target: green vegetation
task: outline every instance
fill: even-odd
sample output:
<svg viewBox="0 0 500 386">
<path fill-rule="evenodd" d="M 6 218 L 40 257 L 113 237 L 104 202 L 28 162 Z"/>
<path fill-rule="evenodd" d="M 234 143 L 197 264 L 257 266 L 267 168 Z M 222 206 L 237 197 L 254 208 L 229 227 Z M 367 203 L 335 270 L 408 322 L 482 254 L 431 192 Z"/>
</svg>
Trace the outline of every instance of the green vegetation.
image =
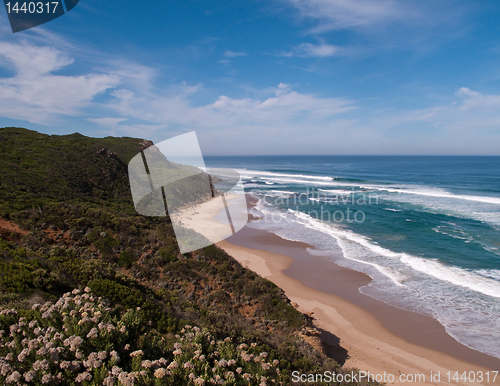
<svg viewBox="0 0 500 386">
<path fill-rule="evenodd" d="M 282 384 L 281 379 L 286 376 L 277 367 L 280 363 L 273 352 L 262 351 L 265 347 L 256 342 L 238 344 L 229 337 L 218 339 L 210 335 L 209 330 L 187 325 L 175 336 L 163 336 L 149 327 L 151 323 L 139 307 L 121 313 L 111 312 L 104 300 L 95 297 L 88 286 L 82 295 L 79 290 L 64 294 L 56 303 L 34 304 L 30 310 L 7 309 L 0 311 L 0 380 L 4 384 L 18 384 L 23 380 L 30 384 L 60 383 L 66 385 L 90 384 L 94 385 L 168 385 L 177 386 L 191 382 L 195 385 L 213 384 L 246 385 L 250 383 L 263 383 Z"/>
<path fill-rule="evenodd" d="M 55 328 L 48 334 L 56 347 L 72 335 L 83 338 L 82 359 L 106 350 L 106 357 L 98 367 L 82 366 L 75 372 L 60 368 L 62 361 L 73 361 L 74 351 L 61 349 L 59 362 L 31 352 L 24 363 L 14 364 L 23 349 L 22 339 L 13 334 L 15 343 L 5 346 L 8 332 L 0 333 L 3 345 L 0 350 L 0 380 L 6 382 L 18 372 L 30 386 L 44 384 L 44 374 L 54 383 L 61 377 L 61 384 L 101 385 L 109 377 L 108 384 L 158 385 L 163 384 L 189 385 L 199 378 L 208 384 L 290 384 L 291 372 L 295 370 L 302 372 L 345 371 L 336 362 L 317 351 L 305 342 L 300 332 L 307 325 L 307 318 L 294 309 L 278 287 L 243 267 L 219 248 L 211 246 L 186 254 L 180 254 L 169 218 L 142 217 L 135 212 L 128 183 L 127 161 L 151 143 L 135 138 L 90 138 L 77 134 L 65 136 L 50 136 L 19 128 L 0 128 L 0 237 L 0 330 L 9 331 L 18 328 L 33 340 L 34 321 L 42 329 Z M 79 312 L 71 295 L 62 296 L 76 289 L 91 291 L 94 295 L 86 313 L 92 313 L 101 306 L 99 322 L 126 326 L 127 335 L 117 335 L 113 332 L 98 340 L 85 340 L 90 331 L 75 326 L 69 335 L 67 323 L 79 324 L 58 307 L 71 297 L 67 312 Z M 187 372 L 166 367 L 176 359 L 175 348 L 186 324 L 197 327 L 196 337 L 184 338 L 189 349 L 178 359 L 185 364 L 197 349 L 210 359 L 204 364 L 196 363 L 194 379 Z M 214 362 L 231 359 L 253 378 L 246 383 L 230 368 L 219 369 Z M 247 355 L 266 353 L 267 371 L 256 362 L 242 363 L 242 351 Z M 117 365 L 111 359 L 111 350 L 122 358 L 119 366 L 124 373 L 137 375 L 120 377 L 109 372 Z M 34 362 L 48 360 L 47 369 L 25 376 Z M 51 317 L 43 318 L 43 311 L 32 305 L 52 301 Z M 124 351 L 127 344 L 131 350 L 143 350 L 143 354 L 132 357 Z M 157 377 L 155 371 L 164 367 L 164 377 Z M 209 335 L 215 342 L 215 348 L 207 344 Z M 144 368 L 143 361 L 155 362 L 151 367 Z M 217 369 L 209 375 L 206 366 Z M 174 381 L 166 376 L 167 369 L 172 374 Z"/>
</svg>

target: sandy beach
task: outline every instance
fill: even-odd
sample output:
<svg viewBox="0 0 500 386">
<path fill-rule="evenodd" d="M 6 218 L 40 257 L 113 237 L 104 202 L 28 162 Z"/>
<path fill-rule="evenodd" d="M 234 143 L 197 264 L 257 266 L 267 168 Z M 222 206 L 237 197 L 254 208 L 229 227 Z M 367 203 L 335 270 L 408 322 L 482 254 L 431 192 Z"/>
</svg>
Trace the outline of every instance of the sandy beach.
<svg viewBox="0 0 500 386">
<path fill-rule="evenodd" d="M 322 332 L 320 336 L 330 354 L 346 367 L 353 367 L 375 374 L 392 374 L 396 377 L 395 385 L 408 384 L 397 380 L 401 376 L 423 374 L 426 381 L 417 383 L 424 385 L 449 385 L 500 384 L 498 379 L 494 382 L 448 382 L 448 373 L 454 375 L 456 371 L 460 373 L 472 371 L 476 373 L 500 369 L 500 360 L 471 349 L 459 343 L 449 336 L 441 325 L 432 318 L 395 308 L 359 293 L 358 287 L 369 282 L 370 278 L 363 274 L 343 268 L 325 260 L 307 253 L 306 244 L 288 241 L 266 232 L 247 227 L 230 238 L 217 244 L 247 268 L 272 281 L 283 289 L 292 302 L 298 304 L 298 309 L 304 313 L 312 313 L 315 326 Z M 440 374 L 440 381 L 431 381 L 431 375 Z"/>
<path fill-rule="evenodd" d="M 172 220 L 174 224 L 179 223 L 185 228 L 194 230 L 214 243 L 231 235 L 243 227 L 246 223 L 247 216 L 244 209 L 247 204 L 244 195 L 232 193 L 226 193 L 223 195 L 215 197 L 208 201 L 200 203 L 178 211 L 171 215 Z M 231 219 L 231 225 L 228 220 L 228 212 Z"/>
<path fill-rule="evenodd" d="M 308 254 L 307 244 L 285 240 L 271 233 L 245 226 L 242 230 L 217 244 L 245 267 L 270 280 L 283 289 L 290 300 L 302 312 L 312 316 L 314 325 L 321 333 L 319 337 L 323 343 L 325 352 L 346 368 L 356 368 L 374 375 L 392 374 L 396 380 L 387 384 L 401 385 L 412 383 L 424 385 L 485 385 L 500 384 L 499 376 L 494 382 L 484 382 L 457 381 L 449 378 L 464 372 L 494 376 L 493 371 L 500 371 L 500 360 L 462 345 L 447 334 L 443 326 L 431 317 L 393 307 L 360 293 L 359 288 L 369 283 L 371 279 L 367 275 L 341 267 L 321 257 Z M 215 239 L 224 236 L 214 224 L 214 218 L 222 209 L 220 205 L 213 203 L 201 204 L 199 212 L 191 211 L 184 219 L 186 225 L 200 233 L 211 236 Z"/>
</svg>

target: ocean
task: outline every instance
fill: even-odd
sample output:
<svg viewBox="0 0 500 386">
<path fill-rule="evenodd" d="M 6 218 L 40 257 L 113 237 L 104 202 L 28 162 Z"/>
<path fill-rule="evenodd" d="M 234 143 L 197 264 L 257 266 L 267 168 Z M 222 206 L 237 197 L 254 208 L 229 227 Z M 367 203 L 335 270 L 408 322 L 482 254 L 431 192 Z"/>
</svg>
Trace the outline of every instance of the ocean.
<svg viewBox="0 0 500 386">
<path fill-rule="evenodd" d="M 253 212 L 262 219 L 248 226 L 272 232 L 285 239 L 305 242 L 312 246 L 308 251 L 342 266 L 368 274 L 373 279 L 369 285 L 360 288 L 360 292 L 394 306 L 432 316 L 442 324 L 450 335 L 462 344 L 500 359 L 500 237 L 500 157 L 422 156 L 259 156 L 217 157 L 204 157 L 207 167 L 223 167 L 236 169 L 241 175 L 246 193 L 259 200 Z"/>
</svg>

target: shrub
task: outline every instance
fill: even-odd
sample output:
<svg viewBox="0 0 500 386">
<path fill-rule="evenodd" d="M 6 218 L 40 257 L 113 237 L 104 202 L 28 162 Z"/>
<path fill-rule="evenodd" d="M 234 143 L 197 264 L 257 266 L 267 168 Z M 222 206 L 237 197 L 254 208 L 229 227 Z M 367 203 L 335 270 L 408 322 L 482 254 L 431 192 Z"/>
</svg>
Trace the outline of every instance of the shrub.
<svg viewBox="0 0 500 386">
<path fill-rule="evenodd" d="M 34 304 L 31 310 L 17 311 L 13 309 L 0 310 L 0 381 L 5 385 L 22 383 L 29 385 L 52 384 L 73 385 L 143 385 L 147 386 L 174 385 L 253 385 L 282 384 L 280 372 L 276 366 L 280 363 L 266 352 L 262 352 L 257 343 L 248 344 L 235 344 L 229 337 L 218 341 L 205 330 L 187 325 L 171 342 L 152 330 L 144 334 L 148 321 L 144 319 L 140 308 L 130 309 L 120 316 L 112 311 L 101 298 L 96 298 L 88 287 L 82 295 L 79 290 L 64 294 L 56 303 Z"/>
</svg>

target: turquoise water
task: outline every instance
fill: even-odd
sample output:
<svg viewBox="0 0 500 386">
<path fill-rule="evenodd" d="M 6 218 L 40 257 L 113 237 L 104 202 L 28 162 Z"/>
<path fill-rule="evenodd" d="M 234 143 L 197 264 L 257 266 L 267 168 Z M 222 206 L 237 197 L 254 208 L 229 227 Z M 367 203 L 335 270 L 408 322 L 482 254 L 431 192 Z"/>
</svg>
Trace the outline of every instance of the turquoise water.
<svg viewBox="0 0 500 386">
<path fill-rule="evenodd" d="M 306 242 L 313 246 L 311 253 L 333 260 L 337 264 L 366 273 L 374 279 L 369 285 L 361 288 L 360 292 L 399 307 L 430 315 L 441 322 L 451 336 L 470 347 L 500 358 L 500 199 L 500 157 L 322 156 L 263 156 L 259 157 L 206 157 L 206 166 L 235 168 L 240 172 L 247 193 L 259 199 L 255 211 L 263 219 L 250 226 L 267 230 L 287 239 Z"/>
</svg>

